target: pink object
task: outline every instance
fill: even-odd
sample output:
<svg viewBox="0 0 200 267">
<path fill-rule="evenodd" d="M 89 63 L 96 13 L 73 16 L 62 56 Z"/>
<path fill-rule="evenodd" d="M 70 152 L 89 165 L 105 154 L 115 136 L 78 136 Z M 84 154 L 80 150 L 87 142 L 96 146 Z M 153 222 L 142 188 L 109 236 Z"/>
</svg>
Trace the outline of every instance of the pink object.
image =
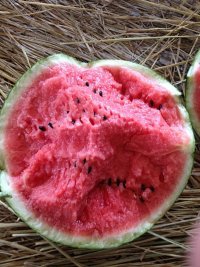
<svg viewBox="0 0 200 267">
<path fill-rule="evenodd" d="M 200 107 L 199 103 L 200 95 L 200 67 L 197 69 L 196 69 L 194 77 L 194 90 L 192 102 L 193 101 L 195 115 L 196 115 L 198 120 L 200 120 Z"/>
<path fill-rule="evenodd" d="M 136 225 L 152 213 L 174 190 L 185 165 L 186 155 L 177 146 L 187 143 L 188 136 L 182 131 L 183 123 L 172 96 L 160 86 L 154 84 L 139 73 L 124 68 L 112 70 L 101 68 L 84 69 L 74 66 L 63 64 L 48 68 L 23 94 L 15 105 L 10 116 L 6 131 L 6 149 L 9 153 L 7 160 L 8 164 L 7 168 L 19 193 L 30 210 L 45 222 L 63 231 L 85 235 L 102 236 Z"/>
<path fill-rule="evenodd" d="M 200 223 L 197 223 L 194 228 L 191 232 L 191 236 L 190 236 L 188 244 L 189 248 L 187 254 L 187 267 L 200 267 Z"/>
</svg>

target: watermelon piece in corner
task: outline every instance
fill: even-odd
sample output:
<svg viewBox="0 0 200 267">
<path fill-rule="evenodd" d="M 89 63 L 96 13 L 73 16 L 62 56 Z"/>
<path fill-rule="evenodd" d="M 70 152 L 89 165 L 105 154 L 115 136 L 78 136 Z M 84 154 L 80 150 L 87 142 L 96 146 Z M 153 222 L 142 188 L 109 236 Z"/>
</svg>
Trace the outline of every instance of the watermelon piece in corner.
<svg viewBox="0 0 200 267">
<path fill-rule="evenodd" d="M 186 107 L 189 113 L 190 117 L 193 127 L 198 134 L 199 136 L 200 134 L 200 50 L 196 55 L 192 64 L 187 74 L 186 96 Z"/>
<path fill-rule="evenodd" d="M 56 242 L 75 247 L 90 248 L 111 248 L 133 240 L 152 227 L 155 222 L 169 209 L 186 185 L 193 164 L 194 138 L 187 112 L 179 100 L 179 92 L 168 82 L 150 69 L 134 63 L 118 60 L 101 60 L 84 64 L 63 54 L 56 54 L 36 63 L 15 85 L 5 102 L 0 115 L 0 159 L 2 170 L 0 177 L 1 192 L 8 204 L 23 221 L 42 235 Z"/>
</svg>

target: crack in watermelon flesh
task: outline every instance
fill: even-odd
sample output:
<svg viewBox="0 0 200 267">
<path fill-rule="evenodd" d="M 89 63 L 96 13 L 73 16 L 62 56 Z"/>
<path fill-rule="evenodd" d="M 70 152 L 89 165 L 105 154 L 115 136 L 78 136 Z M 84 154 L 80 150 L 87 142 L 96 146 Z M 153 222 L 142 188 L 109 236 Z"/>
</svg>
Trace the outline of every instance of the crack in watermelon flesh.
<svg viewBox="0 0 200 267">
<path fill-rule="evenodd" d="M 102 236 L 118 232 L 136 226 L 155 211 L 174 191 L 182 175 L 186 159 L 183 147 L 189 145 L 189 138 L 184 130 L 184 123 L 173 97 L 168 91 L 137 72 L 124 68 L 99 67 L 87 69 L 73 65 L 63 63 L 54 65 L 48 68 L 33 81 L 32 85 L 25 90 L 17 101 L 12 110 L 7 124 L 5 146 L 8 153 L 6 161 L 8 172 L 17 191 L 21 196 L 29 210 L 47 224 L 61 230 L 75 235 L 96 236 Z"/>
</svg>

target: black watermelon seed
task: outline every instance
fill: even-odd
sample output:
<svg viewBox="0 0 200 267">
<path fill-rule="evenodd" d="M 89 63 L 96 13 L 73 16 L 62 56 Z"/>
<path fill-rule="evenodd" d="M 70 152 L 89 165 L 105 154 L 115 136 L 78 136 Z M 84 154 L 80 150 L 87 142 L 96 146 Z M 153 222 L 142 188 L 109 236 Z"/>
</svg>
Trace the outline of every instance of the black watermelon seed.
<svg viewBox="0 0 200 267">
<path fill-rule="evenodd" d="M 102 98 L 103 96 L 103 92 L 101 91 L 99 91 L 99 94 Z"/>
<path fill-rule="evenodd" d="M 112 184 L 112 179 L 110 177 L 108 180 L 108 185 L 111 186 Z"/>
<path fill-rule="evenodd" d="M 158 108 L 158 110 L 161 110 L 163 106 L 162 105 L 161 103 Z"/>
<path fill-rule="evenodd" d="M 67 111 L 67 115 L 69 112 L 70 111 Z"/>
<path fill-rule="evenodd" d="M 118 177 L 116 181 L 117 186 L 121 185 L 120 184 L 120 179 Z"/>
<path fill-rule="evenodd" d="M 86 82 L 85 84 L 88 88 L 89 86 L 89 82 Z"/>
<path fill-rule="evenodd" d="M 75 124 L 76 121 L 73 119 L 72 120 L 72 124 Z"/>
<path fill-rule="evenodd" d="M 145 184 L 141 184 L 141 190 L 144 191 L 146 190 L 146 188 Z"/>
<path fill-rule="evenodd" d="M 90 167 L 89 165 L 87 172 L 89 175 L 91 173 L 92 169 L 91 165 Z"/>
<path fill-rule="evenodd" d="M 39 126 L 39 129 L 42 131 L 46 131 L 46 127 L 44 126 Z"/>
<path fill-rule="evenodd" d="M 152 100 L 151 99 L 149 103 L 151 108 L 152 107 L 154 106 L 154 101 Z"/>
<path fill-rule="evenodd" d="M 78 97 L 76 100 L 77 105 L 78 104 L 80 103 L 80 99 Z"/>
<path fill-rule="evenodd" d="M 87 163 L 86 162 L 86 159 L 83 159 L 83 164 Z"/>
<path fill-rule="evenodd" d="M 104 114 L 103 119 L 104 121 L 108 119 L 107 118 Z"/>
<path fill-rule="evenodd" d="M 77 167 L 76 160 L 74 163 L 74 167 Z"/>
<path fill-rule="evenodd" d="M 49 127 L 53 128 L 53 125 L 50 121 L 48 124 Z"/>
<path fill-rule="evenodd" d="M 84 108 L 83 111 L 84 112 L 86 112 Z"/>
<path fill-rule="evenodd" d="M 142 203 L 146 202 L 145 201 L 143 197 L 141 195 L 139 198 Z"/>
<path fill-rule="evenodd" d="M 126 180 L 124 180 L 123 183 L 123 187 L 126 188 Z"/>
<path fill-rule="evenodd" d="M 93 91 L 96 95 L 97 91 L 95 88 Z"/>
<path fill-rule="evenodd" d="M 150 189 L 153 193 L 155 190 L 155 189 L 151 184 Z"/>
</svg>

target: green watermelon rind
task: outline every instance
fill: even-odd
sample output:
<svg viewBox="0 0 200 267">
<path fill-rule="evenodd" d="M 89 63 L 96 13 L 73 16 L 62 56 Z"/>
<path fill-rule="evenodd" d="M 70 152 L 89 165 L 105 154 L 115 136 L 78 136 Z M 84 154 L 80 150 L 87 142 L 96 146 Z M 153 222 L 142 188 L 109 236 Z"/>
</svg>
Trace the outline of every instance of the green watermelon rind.
<svg viewBox="0 0 200 267">
<path fill-rule="evenodd" d="M 96 249 L 117 247 L 122 244 L 133 240 L 141 235 L 152 227 L 159 218 L 163 216 L 166 211 L 170 208 L 183 190 L 187 183 L 193 164 L 194 138 L 187 112 L 184 107 L 180 104 L 178 96 L 180 95 L 177 89 L 168 82 L 153 71 L 143 66 L 130 62 L 119 60 L 101 60 L 88 63 L 83 63 L 63 54 L 56 54 L 38 62 L 29 70 L 28 70 L 16 84 L 6 100 L 1 112 L 0 119 L 0 157 L 2 169 L 3 169 L 0 175 L 0 186 L 2 193 L 11 196 L 5 198 L 8 204 L 21 219 L 41 235 L 55 242 L 74 247 Z M 120 233 L 111 234 L 100 239 L 81 236 L 75 236 L 68 233 L 64 233 L 55 228 L 49 226 L 38 218 L 35 218 L 33 213 L 28 210 L 19 195 L 12 187 L 9 175 L 6 171 L 6 154 L 4 146 L 4 131 L 12 106 L 20 96 L 24 88 L 27 88 L 38 75 L 46 68 L 56 63 L 61 62 L 65 62 L 88 68 L 104 66 L 115 67 L 125 67 L 139 72 L 166 88 L 174 98 L 176 101 L 183 119 L 185 122 L 185 131 L 187 131 L 190 138 L 190 143 L 185 147 L 180 148 L 186 153 L 188 159 L 182 174 L 180 178 L 180 182 L 174 190 L 170 197 L 147 219 L 144 219 L 138 226 Z"/>
<path fill-rule="evenodd" d="M 200 137 L 200 122 L 194 109 L 193 103 L 194 91 L 195 89 L 194 78 L 196 71 L 200 66 L 200 50 L 199 50 L 195 57 L 191 66 L 187 74 L 186 89 L 186 107 L 188 112 L 190 116 L 191 124 L 192 122 L 193 127 Z"/>
</svg>

